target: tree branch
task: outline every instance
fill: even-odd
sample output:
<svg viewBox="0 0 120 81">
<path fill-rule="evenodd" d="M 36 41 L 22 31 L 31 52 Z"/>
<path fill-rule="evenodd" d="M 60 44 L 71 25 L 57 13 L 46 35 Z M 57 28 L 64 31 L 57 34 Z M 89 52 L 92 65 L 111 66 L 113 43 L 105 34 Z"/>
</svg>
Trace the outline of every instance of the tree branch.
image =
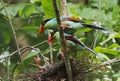
<svg viewBox="0 0 120 81">
<path fill-rule="evenodd" d="M 1 0 L 1 3 L 5 12 L 9 22 L 11 30 L 12 30 L 12 33 L 15 41 L 16 47 L 19 51 L 19 45 L 17 39 L 16 33 L 11 19 L 8 12 L 7 11 L 6 6 L 4 4 L 3 0 Z M 19 57 L 21 62 L 23 66 L 22 66 L 25 73 L 26 75 L 26 73 L 23 62 L 20 55 L 22 54 L 20 53 L 22 52 L 18 51 Z"/>
<path fill-rule="evenodd" d="M 16 34 L 14 27 L 9 15 L 5 6 L 3 0 L 1 0 L 2 5 L 4 8 L 4 12 L 5 10 L 6 15 L 8 18 L 9 22 L 12 32 L 15 42 L 17 49 L 19 49 L 19 47 Z M 20 55 L 20 51 L 18 51 L 19 55 Z M 21 58 L 22 57 L 20 57 L 20 58 Z"/>
<path fill-rule="evenodd" d="M 61 0 L 61 5 L 62 7 L 61 8 L 62 12 L 62 16 L 67 16 L 68 12 L 67 14 L 67 4 L 66 0 Z"/>
<path fill-rule="evenodd" d="M 17 50 L 11 53 L 7 56 L 3 57 L 0 58 L 0 60 L 10 57 L 17 53 L 19 51 L 27 49 L 34 49 L 34 47 L 36 47 L 47 42 L 48 41 L 44 41 L 40 43 L 33 46 L 25 46 L 21 48 L 20 48 Z"/>
<path fill-rule="evenodd" d="M 94 67 L 86 71 L 85 74 L 86 74 L 95 70 L 96 69 L 98 69 L 107 65 L 114 64 L 112 63 L 119 62 L 120 60 L 119 58 L 114 58 L 114 59 L 104 62 L 100 65 Z"/>
<path fill-rule="evenodd" d="M 50 63 L 53 64 L 53 53 L 52 46 L 52 42 L 49 43 L 50 53 Z M 48 39 L 50 36 L 50 32 L 51 31 L 47 30 L 48 34 Z"/>
<path fill-rule="evenodd" d="M 61 40 L 61 44 L 63 51 L 64 55 L 63 53 L 64 57 L 63 55 L 64 59 L 65 65 L 67 73 L 68 81 L 73 81 L 71 68 L 70 61 L 68 54 L 66 50 L 66 45 L 64 39 L 64 34 L 63 36 L 64 33 L 61 26 L 60 13 L 58 9 L 58 7 L 56 1 L 57 0 L 53 0 L 53 3 L 56 15 L 57 22 L 60 36 Z"/>
</svg>

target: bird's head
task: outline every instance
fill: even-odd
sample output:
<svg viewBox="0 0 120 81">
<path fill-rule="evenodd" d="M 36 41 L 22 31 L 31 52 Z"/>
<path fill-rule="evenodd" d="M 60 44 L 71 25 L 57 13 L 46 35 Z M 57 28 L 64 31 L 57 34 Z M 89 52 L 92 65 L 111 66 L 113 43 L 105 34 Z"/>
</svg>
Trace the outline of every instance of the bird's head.
<svg viewBox="0 0 120 81">
<path fill-rule="evenodd" d="M 41 23 L 41 26 L 38 32 L 39 34 L 43 33 L 44 29 L 44 25 L 50 20 L 52 19 L 47 19 Z"/>
<path fill-rule="evenodd" d="M 54 36 L 57 31 L 53 31 L 51 34 L 50 38 L 48 39 L 48 43 L 52 42 L 52 41 L 54 38 Z"/>
</svg>

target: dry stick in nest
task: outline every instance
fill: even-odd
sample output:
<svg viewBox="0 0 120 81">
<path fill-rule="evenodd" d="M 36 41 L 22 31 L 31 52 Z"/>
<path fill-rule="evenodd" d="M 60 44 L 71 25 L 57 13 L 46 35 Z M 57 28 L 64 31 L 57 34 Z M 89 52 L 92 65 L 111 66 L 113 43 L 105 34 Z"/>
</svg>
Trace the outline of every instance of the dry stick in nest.
<svg viewBox="0 0 120 81">
<path fill-rule="evenodd" d="M 58 7 L 56 1 L 57 0 L 53 0 L 53 4 L 56 16 L 58 27 L 61 40 L 61 43 L 63 51 L 64 57 L 63 55 L 64 59 L 64 60 L 66 68 L 67 73 L 68 81 L 73 81 L 71 68 L 70 61 L 68 54 L 66 50 L 66 45 L 64 40 L 64 36 L 63 33 L 64 33 L 61 26 L 60 13 L 58 9 Z"/>
<path fill-rule="evenodd" d="M 34 73 L 31 75 L 30 75 L 32 78 L 32 80 L 39 81 L 64 81 L 61 79 L 67 80 L 67 76 L 65 67 L 65 63 L 63 62 L 61 63 L 59 63 L 52 65 L 52 68 L 43 72 L 40 72 Z M 73 67 L 77 64 L 73 64 L 73 62 L 70 63 L 72 63 L 72 67 Z M 74 67 L 73 69 L 75 69 Z M 75 63 L 75 62 L 74 61 L 74 63 Z M 37 76 L 34 76 L 35 75 Z"/>
</svg>

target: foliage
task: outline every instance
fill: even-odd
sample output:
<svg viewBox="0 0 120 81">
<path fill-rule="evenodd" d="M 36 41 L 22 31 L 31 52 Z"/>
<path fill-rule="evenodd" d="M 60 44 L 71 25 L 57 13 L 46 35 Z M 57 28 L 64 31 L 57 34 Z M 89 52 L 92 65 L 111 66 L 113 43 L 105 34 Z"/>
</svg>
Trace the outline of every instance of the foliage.
<svg viewBox="0 0 120 81">
<path fill-rule="evenodd" d="M 16 46 L 10 23 L 8 16 L 9 16 L 13 24 L 17 37 L 19 46 L 22 47 L 28 45 L 32 46 L 42 42 L 46 40 L 48 37 L 47 32 L 43 32 L 45 33 L 41 35 L 38 35 L 38 31 L 42 21 L 46 18 L 54 18 L 55 16 L 52 0 L 32 0 L 24 2 L 17 0 L 15 4 L 9 3 L 4 3 L 5 7 L 5 9 L 3 6 L 1 2 L 0 3 L 0 51 L 0 58 L 2 58 L 2 55 L 5 55 L 5 53 L 9 53 L 9 54 L 16 50 Z M 68 1 L 67 4 L 68 16 L 78 17 L 83 20 L 84 20 L 89 23 L 96 22 L 100 21 L 102 25 L 106 27 L 106 28 L 116 32 L 117 33 L 110 33 L 110 34 L 99 31 L 95 31 L 88 29 L 79 30 L 74 34 L 79 38 L 89 47 L 93 46 L 92 47 L 97 53 L 107 60 L 114 58 L 119 58 L 120 56 L 120 26 L 120 5 L 118 4 L 118 0 L 100 0 L 101 3 L 99 7 L 98 2 L 99 4 L 98 0 L 89 0 L 89 4 L 85 6 L 82 2 L 74 3 L 72 1 Z M 109 69 L 101 70 L 99 70 L 99 73 L 92 73 L 97 74 L 93 77 L 89 79 L 92 79 L 89 81 L 106 81 L 110 80 L 115 81 L 119 80 L 120 73 L 118 72 L 120 71 L 119 67 L 120 63 L 117 63 L 113 65 L 108 65 L 112 68 L 105 67 Z M 15 68 L 16 64 L 18 61 L 19 57 L 17 52 L 16 55 L 13 56 L 9 59 L 7 59 L 3 61 L 0 60 L 1 65 L 0 67 L 0 71 L 1 73 L 3 69 L 9 73 L 7 74 L 10 74 L 15 73 L 11 76 L 14 76 L 14 80 L 19 73 L 25 73 L 21 64 L 16 67 L 18 68 Z M 23 55 L 23 61 L 25 68 L 26 72 L 35 69 L 33 70 L 38 70 L 38 69 L 34 64 L 34 62 L 32 58 L 36 55 L 38 55 L 41 57 L 38 52 L 28 52 L 24 54 Z M 50 46 L 46 43 L 39 45 L 38 47 L 45 56 L 49 57 L 50 52 L 49 47 Z M 53 43 L 54 45 L 52 49 L 53 49 L 54 59 L 55 63 L 57 61 L 56 57 L 56 53 L 59 51 L 60 47 L 56 44 L 56 40 L 54 40 Z M 87 51 L 79 51 L 79 53 L 78 57 L 84 56 Z M 90 35 L 88 36 L 84 35 L 87 31 Z M 8 61 L 10 61 L 10 64 L 6 65 L 4 64 Z M 60 9 L 60 0 L 58 0 L 59 7 Z M 1 79 L 5 79 L 7 76 L 4 75 L 4 78 Z M 89 54 L 88 57 L 93 55 Z M 99 8 L 100 6 L 100 10 L 99 12 Z M 98 61 L 100 64 L 99 60 L 98 58 Z M 30 65 L 28 64 L 33 63 Z M 2 77 L 1 74 L 0 77 Z M 6 12 L 5 10 L 6 7 Z"/>
</svg>

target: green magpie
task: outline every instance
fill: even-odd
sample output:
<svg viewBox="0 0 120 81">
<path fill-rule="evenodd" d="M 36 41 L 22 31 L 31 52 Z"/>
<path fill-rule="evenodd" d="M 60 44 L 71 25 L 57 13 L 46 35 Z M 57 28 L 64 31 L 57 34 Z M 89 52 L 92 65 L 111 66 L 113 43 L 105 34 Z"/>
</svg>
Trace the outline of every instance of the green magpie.
<svg viewBox="0 0 120 81">
<path fill-rule="evenodd" d="M 61 17 L 61 26 L 65 33 L 72 34 L 74 34 L 76 31 L 77 30 L 85 28 L 89 28 L 101 30 L 108 32 L 112 32 L 111 31 L 101 26 L 97 26 L 93 24 L 88 24 L 85 22 L 77 18 L 69 17 Z M 56 30 L 58 31 L 57 22 L 56 18 L 52 18 L 54 19 L 47 19 L 41 23 L 41 26 L 39 30 L 40 35 L 44 30 L 45 29 L 49 29 L 57 31 Z"/>
<path fill-rule="evenodd" d="M 85 45 L 82 41 L 78 40 L 79 39 L 75 36 L 68 34 L 64 33 L 64 36 L 65 40 L 64 40 L 66 44 L 67 49 L 75 52 L 81 50 L 87 50 L 99 57 L 100 59 L 104 61 L 105 60 L 94 51 Z M 51 36 L 48 40 L 48 42 L 52 42 L 52 41 L 54 38 L 54 36 L 57 40 L 59 44 L 60 42 L 60 37 L 59 32 L 55 31 L 54 30 L 51 34 Z M 73 59 L 76 55 L 76 52 L 73 56 L 74 56 Z"/>
</svg>

